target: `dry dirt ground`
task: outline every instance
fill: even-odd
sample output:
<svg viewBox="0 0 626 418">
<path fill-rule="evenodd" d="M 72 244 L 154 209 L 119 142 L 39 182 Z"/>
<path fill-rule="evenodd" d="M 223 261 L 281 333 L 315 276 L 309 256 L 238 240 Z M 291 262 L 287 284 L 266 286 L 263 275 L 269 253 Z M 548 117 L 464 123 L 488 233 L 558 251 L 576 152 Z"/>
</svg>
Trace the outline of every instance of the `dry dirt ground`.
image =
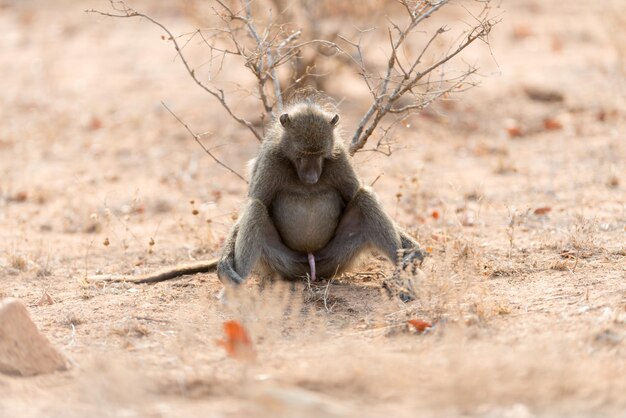
<svg viewBox="0 0 626 418">
<path fill-rule="evenodd" d="M 0 1 L 0 297 L 23 300 L 37 326 L 72 362 L 70 371 L 31 378 L 0 376 L 0 417 L 134 417 L 223 416 L 227 417 L 418 416 L 626 416 L 626 34 L 624 1 L 503 1 L 498 11 L 503 21 L 493 30 L 491 48 L 474 48 L 465 59 L 482 64 L 482 85 L 449 102 L 437 104 L 397 129 L 397 150 L 391 157 L 366 153 L 356 156 L 357 169 L 367 184 L 384 172 L 374 187 L 389 212 L 431 252 L 416 278 L 418 299 L 407 304 L 386 297 L 380 285 L 394 268 L 373 256 L 351 274 L 313 286 L 260 285 L 255 277 L 226 307 L 214 299 L 221 287 L 214 273 L 152 285 L 94 284 L 84 278 L 95 273 L 136 274 L 186 261 L 216 256 L 245 194 L 245 184 L 215 164 L 159 104 L 163 100 L 196 130 L 211 132 L 203 138 L 226 163 L 243 173 L 246 161 L 254 156 L 258 144 L 193 84 L 157 28 L 139 20 L 114 20 L 82 13 L 88 7 L 108 8 L 108 1 Z M 217 342 L 225 320 L 239 320 L 249 329 L 256 354 L 254 363 L 230 358 Z M 329 87 L 340 102 L 344 130 L 349 132 L 362 113 L 367 96 L 351 94 L 352 79 L 346 78 Z M 133 4 L 159 18 L 180 33 L 194 29 L 195 23 L 176 1 L 166 5 L 144 1 Z M 435 322 L 434 330 L 422 335 L 409 331 L 408 318 Z M 254 105 L 242 100 L 236 110 L 252 115 Z M 535 93 L 555 92 L 551 100 Z"/>
</svg>

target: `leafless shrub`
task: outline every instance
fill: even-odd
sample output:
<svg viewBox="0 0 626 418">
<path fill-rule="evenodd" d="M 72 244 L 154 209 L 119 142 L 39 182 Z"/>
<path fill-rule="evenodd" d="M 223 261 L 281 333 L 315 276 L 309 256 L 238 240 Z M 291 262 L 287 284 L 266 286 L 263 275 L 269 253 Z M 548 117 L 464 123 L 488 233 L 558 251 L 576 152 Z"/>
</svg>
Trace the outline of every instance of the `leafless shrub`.
<svg viewBox="0 0 626 418">
<path fill-rule="evenodd" d="M 138 337 L 144 337 L 150 334 L 150 329 L 139 321 L 135 319 L 126 319 L 123 323 L 117 324 L 111 328 L 110 332 L 112 334 L 124 337 L 129 337 L 133 336 Z"/>
<path fill-rule="evenodd" d="M 235 121 L 247 129 L 261 142 L 263 133 L 249 117 L 238 114 L 232 104 L 233 100 L 215 80 L 225 67 L 225 61 L 233 59 L 247 68 L 256 81 L 254 89 L 239 86 L 260 101 L 263 119 L 270 119 L 281 112 L 290 93 L 304 86 L 323 87 L 322 80 L 328 77 L 319 61 L 326 60 L 336 64 L 334 68 L 347 66 L 359 75 L 371 97 L 371 102 L 351 135 L 349 150 L 352 155 L 363 148 L 373 134 L 380 136 L 371 150 L 391 154 L 389 133 L 395 124 L 439 99 L 463 91 L 476 84 L 477 67 L 469 65 L 461 71 L 448 69 L 448 64 L 478 40 L 488 45 L 491 30 L 497 21 L 492 19 L 491 0 L 478 0 L 463 5 L 472 21 L 456 40 L 445 40 L 450 28 L 444 25 L 433 28 L 427 22 L 443 8 L 451 4 L 450 0 L 398 0 L 394 2 L 365 2 L 357 6 L 351 5 L 348 14 L 335 7 L 334 17 L 327 2 L 300 0 L 287 3 L 280 0 L 253 2 L 249 0 L 234 1 L 218 0 L 210 6 L 216 26 L 196 30 L 177 36 L 156 19 L 133 9 L 121 1 L 110 0 L 112 12 L 93 10 L 86 11 L 117 18 L 143 18 L 166 32 L 163 38 L 173 43 L 177 56 L 195 83 L 214 98 Z M 205 48 L 207 56 L 205 63 L 195 65 L 185 56 L 184 49 L 190 42 L 198 42 Z M 366 46 L 369 39 L 383 33 L 387 41 L 386 58 L 376 60 L 375 52 Z M 388 11 L 386 24 L 378 30 L 366 10 L 383 7 Z M 469 8 L 477 5 L 480 9 L 474 15 Z M 321 24 L 332 17 L 334 25 Z M 448 48 L 441 52 L 442 44 L 447 44 Z M 197 136 L 183 123 L 197 141 Z"/>
<path fill-rule="evenodd" d="M 561 247 L 560 254 L 562 258 L 581 259 L 590 258 L 603 250 L 597 240 L 597 231 L 598 227 L 596 221 L 587 219 L 579 215 L 568 233 L 567 238 Z"/>
<path fill-rule="evenodd" d="M 10 267 L 18 271 L 22 272 L 27 270 L 28 266 L 28 260 L 23 256 L 19 254 L 11 254 L 10 259 Z"/>
<path fill-rule="evenodd" d="M 506 233 L 509 243 L 508 258 L 511 259 L 513 252 L 515 248 L 516 228 L 527 220 L 530 213 L 530 208 L 525 211 L 520 211 L 515 208 L 507 208 L 509 215 L 509 220 L 507 228 Z"/>
</svg>

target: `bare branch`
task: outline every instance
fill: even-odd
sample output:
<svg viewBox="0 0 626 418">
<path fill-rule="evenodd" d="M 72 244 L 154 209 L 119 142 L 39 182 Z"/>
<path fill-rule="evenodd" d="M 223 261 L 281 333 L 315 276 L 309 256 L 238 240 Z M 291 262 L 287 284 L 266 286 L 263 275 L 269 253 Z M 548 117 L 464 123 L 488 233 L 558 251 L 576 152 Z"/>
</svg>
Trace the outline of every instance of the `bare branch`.
<svg viewBox="0 0 626 418">
<path fill-rule="evenodd" d="M 122 14 L 116 14 L 104 12 L 93 9 L 85 10 L 88 13 L 93 13 L 109 17 L 122 18 L 128 18 L 137 17 L 144 18 L 162 29 L 168 36 L 168 40 L 172 41 L 176 51 L 187 71 L 195 83 L 205 91 L 217 99 L 230 116 L 239 123 L 249 129 L 258 140 L 263 141 L 261 136 L 250 122 L 234 114 L 232 110 L 226 102 L 223 90 L 219 89 L 212 89 L 200 81 L 184 56 L 178 42 L 172 33 L 164 25 L 147 15 L 136 11 L 127 6 L 122 2 L 116 2 L 110 0 L 111 5 L 114 10 L 124 13 Z M 117 7 L 116 4 L 120 4 L 121 8 Z"/>
<path fill-rule="evenodd" d="M 472 18 L 468 30 L 455 40 L 449 40 L 449 49 L 433 54 L 439 41 L 446 39 L 444 35 L 449 29 L 443 25 L 423 37 L 425 22 L 445 6 L 454 3 L 449 0 L 396 0 L 399 6 L 388 14 L 385 37 L 386 61 L 380 64 L 368 54 L 369 34 L 383 35 L 372 26 L 371 17 L 373 13 L 362 10 L 369 6 L 359 5 L 362 20 L 341 21 L 328 25 L 319 25 L 320 21 L 333 11 L 331 7 L 306 0 L 293 0 L 287 5 L 284 0 L 273 0 L 269 14 L 259 14 L 252 0 L 227 1 L 215 0 L 210 7 L 219 19 L 217 27 L 197 29 L 176 37 L 163 25 L 154 19 L 129 7 L 122 1 L 109 0 L 114 13 L 88 10 L 105 16 L 144 18 L 165 31 L 187 71 L 197 85 L 217 99 L 232 118 L 252 132 L 258 140 L 262 139 L 263 129 L 234 113 L 226 99 L 227 93 L 212 83 L 213 77 L 222 71 L 226 58 L 232 58 L 244 65 L 255 79 L 254 86 L 236 84 L 237 88 L 258 100 L 262 108 L 260 119 L 261 124 L 283 112 L 285 94 L 291 91 L 312 83 L 316 88 L 341 65 L 352 66 L 363 81 L 371 98 L 351 137 L 349 151 L 351 155 L 360 150 L 391 154 L 391 128 L 409 115 L 419 111 L 442 97 L 461 92 L 475 85 L 473 77 L 477 70 L 471 66 L 461 72 L 448 70 L 449 63 L 477 40 L 489 45 L 489 34 L 496 21 L 489 18 L 491 0 L 474 0 L 483 6 L 479 13 L 472 13 L 465 3 L 461 5 Z M 183 53 L 192 42 L 207 48 L 209 57 L 193 69 Z M 200 81 L 194 70 L 209 65 L 209 82 Z M 378 138 L 376 145 L 365 149 L 366 142 L 375 134 Z"/>
<path fill-rule="evenodd" d="M 443 69 L 444 65 L 457 56 L 478 39 L 487 42 L 487 38 L 495 22 L 488 19 L 487 12 L 490 0 L 486 0 L 477 22 L 458 45 L 432 64 L 421 71 L 417 70 L 424 56 L 438 37 L 448 30 L 444 27 L 440 27 L 428 40 L 416 58 L 410 60 L 408 67 L 404 66 L 399 57 L 399 51 L 409 36 L 421 22 L 430 17 L 449 1 L 441 0 L 437 2 L 419 1 L 413 6 L 406 0 L 399 0 L 410 18 L 403 28 L 391 21 L 388 30 L 390 56 L 380 83 L 372 84 L 374 77 L 362 67 L 361 75 L 374 99 L 372 103 L 361 119 L 352 137 L 349 149 L 351 155 L 362 149 L 381 121 L 388 114 L 405 114 L 422 109 L 445 94 L 459 91 L 469 77 L 476 73 L 476 69 L 471 68 L 460 77 L 447 79 L 443 74 L 437 90 L 432 90 L 433 84 L 429 77 L 433 71 Z M 413 90 L 421 86 L 425 79 L 426 93 L 416 94 Z M 408 96 L 412 98 L 410 103 L 396 106 L 399 99 Z M 360 43 L 355 46 L 357 53 L 361 54 Z M 394 39 L 394 32 L 398 35 Z"/>
<path fill-rule="evenodd" d="M 164 102 L 160 102 L 168 112 L 185 128 L 194 139 L 201 147 L 215 162 L 235 175 L 248 184 L 248 181 L 241 175 L 218 159 L 209 149 L 204 146 L 200 139 L 200 135 L 197 134 L 189 128 L 189 126 L 180 119 Z"/>
</svg>

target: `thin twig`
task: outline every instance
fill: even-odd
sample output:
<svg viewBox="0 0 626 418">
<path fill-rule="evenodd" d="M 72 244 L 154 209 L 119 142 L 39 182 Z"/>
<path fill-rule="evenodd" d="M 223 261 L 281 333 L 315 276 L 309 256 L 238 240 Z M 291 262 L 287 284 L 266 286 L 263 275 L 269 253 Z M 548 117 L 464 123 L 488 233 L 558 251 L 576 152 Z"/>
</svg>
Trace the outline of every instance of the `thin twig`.
<svg viewBox="0 0 626 418">
<path fill-rule="evenodd" d="M 439 83 L 443 87 L 435 91 L 429 88 L 434 83 L 429 78 L 434 69 L 442 69 L 446 63 L 453 59 L 474 42 L 479 39 L 487 43 L 487 37 L 496 22 L 488 19 L 489 0 L 487 0 L 475 26 L 470 30 L 465 39 L 453 49 L 422 71 L 418 71 L 418 67 L 426 53 L 433 44 L 436 38 L 448 30 L 444 27 L 440 27 L 428 40 L 416 58 L 411 60 L 406 67 L 401 62 L 398 53 L 408 37 L 420 23 L 431 16 L 449 2 L 449 0 L 441 0 L 437 2 L 419 2 L 413 7 L 409 1 L 400 1 L 409 16 L 409 21 L 402 28 L 391 20 L 388 30 L 389 46 L 391 51 L 384 73 L 375 87 L 372 82 L 374 76 L 361 65 L 361 75 L 373 97 L 373 101 L 361 119 L 352 137 L 349 151 L 351 155 L 362 149 L 382 120 L 388 113 L 405 114 L 422 109 L 445 94 L 457 91 L 463 86 L 468 77 L 476 73 L 476 68 L 471 68 L 457 79 L 448 79 L 443 76 Z M 416 98 L 409 104 L 394 108 L 399 99 L 408 95 Z M 421 97 L 412 90 L 422 84 L 423 79 L 428 91 Z M 356 43 L 348 41 L 354 48 L 363 63 L 360 41 Z"/>
<path fill-rule="evenodd" d="M 224 0 L 215 0 L 211 8 L 221 22 L 221 27 L 200 29 L 175 37 L 164 25 L 147 15 L 134 10 L 121 1 L 109 0 L 114 14 L 92 10 L 87 11 L 113 17 L 139 17 L 147 20 L 164 30 L 189 74 L 197 85 L 217 99 L 233 119 L 250 130 L 261 141 L 265 129 L 259 129 L 246 119 L 236 115 L 226 101 L 226 94 L 223 90 L 200 81 L 194 71 L 209 63 L 209 77 L 222 70 L 227 56 L 239 57 L 256 80 L 253 94 L 248 88 L 238 87 L 255 96 L 262 104 L 261 122 L 271 119 L 283 110 L 283 92 L 299 87 L 306 79 L 323 80 L 330 72 L 318 71 L 317 57 L 329 57 L 339 63 L 354 66 L 370 93 L 371 101 L 352 135 L 349 148 L 351 156 L 358 151 L 373 151 L 391 155 L 392 151 L 388 136 L 391 128 L 402 118 L 419 111 L 442 97 L 463 91 L 476 85 L 470 77 L 476 74 L 477 69 L 470 67 L 459 77 L 449 77 L 443 68 L 478 39 L 488 45 L 491 28 L 499 21 L 490 18 L 490 0 L 475 0 L 483 5 L 481 12 L 473 15 L 466 6 L 462 6 L 473 19 L 468 30 L 450 44 L 450 48 L 438 59 L 420 69 L 425 59 L 448 28 L 441 26 L 426 39 L 413 58 L 408 57 L 414 46 L 411 41 L 423 23 L 446 5 L 451 4 L 451 0 L 398 0 L 404 11 L 404 22 L 387 19 L 388 55 L 386 64 L 379 69 L 367 58 L 364 37 L 376 28 L 360 29 L 353 22 L 352 26 L 358 33 L 356 42 L 336 32 L 321 34 L 316 25 L 309 20 L 324 17 L 303 4 L 304 13 L 291 13 L 283 9 L 276 15 L 270 13 L 264 20 L 254 16 L 252 0 L 240 0 L 240 6 L 234 7 Z M 209 59 L 193 70 L 182 51 L 197 35 L 202 39 L 201 44 L 209 48 Z M 382 128 L 382 133 L 376 146 L 368 149 L 363 148 L 371 136 Z M 289 68 L 290 75 L 282 85 L 279 77 L 285 67 Z M 315 58 L 304 58 L 303 48 L 312 48 L 315 52 Z M 387 125 L 383 121 L 389 119 L 389 114 L 395 115 L 395 121 Z M 336 38 L 347 44 L 344 48 L 331 40 Z M 293 24 L 301 29 L 292 31 Z M 328 48 L 335 53 L 324 53 Z M 220 65 L 213 66 L 216 59 Z M 199 142 L 198 134 L 193 137 Z"/>
<path fill-rule="evenodd" d="M 229 171 L 238 177 L 242 180 L 247 184 L 249 183 L 245 178 L 230 167 L 225 164 L 221 161 L 207 148 L 204 145 L 200 140 L 199 135 L 192 131 L 187 124 L 182 121 L 164 102 L 160 102 L 170 114 L 185 128 L 194 139 L 201 147 L 215 162 Z"/>
<path fill-rule="evenodd" d="M 212 89 L 198 79 L 193 68 L 192 69 L 184 55 L 175 36 L 170 31 L 170 30 L 161 23 L 148 15 L 136 11 L 126 6 L 123 2 L 118 2 L 122 5 L 122 9 L 117 8 L 113 0 L 109 0 L 112 6 L 115 10 L 125 13 L 123 14 L 115 14 L 92 9 L 85 10 L 86 13 L 93 13 L 109 17 L 122 18 L 127 18 L 138 17 L 146 19 L 166 32 L 168 36 L 168 40 L 172 41 L 176 51 L 188 73 L 196 84 L 209 94 L 216 98 L 233 119 L 250 130 L 255 137 L 262 142 L 262 137 L 250 122 L 234 114 L 232 110 L 225 100 L 225 95 L 223 89 Z"/>
<path fill-rule="evenodd" d="M 329 308 L 327 303 L 329 294 L 329 289 L 331 284 L 334 279 L 335 276 L 333 275 L 328 281 L 327 285 L 326 285 L 323 297 L 324 306 L 327 312 L 330 312 L 334 306 L 334 304 Z"/>
</svg>

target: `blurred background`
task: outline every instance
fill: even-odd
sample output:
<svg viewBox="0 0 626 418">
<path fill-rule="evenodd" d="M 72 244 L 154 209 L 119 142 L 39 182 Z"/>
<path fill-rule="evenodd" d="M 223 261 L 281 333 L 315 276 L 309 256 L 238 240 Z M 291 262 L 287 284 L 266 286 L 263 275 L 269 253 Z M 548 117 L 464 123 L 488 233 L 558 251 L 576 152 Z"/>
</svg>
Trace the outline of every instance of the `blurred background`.
<svg viewBox="0 0 626 418">
<path fill-rule="evenodd" d="M 425 342 L 383 339 L 366 359 L 346 361 L 344 344 L 322 350 L 344 366 L 313 373 L 323 361 L 311 353 L 308 341 L 271 339 L 259 348 L 268 375 L 281 374 L 282 383 L 324 394 L 354 413 L 365 398 L 372 408 L 397 408 L 398 417 L 420 405 L 435 414 L 526 416 L 598 411 L 619 416 L 626 404 L 624 347 L 626 336 L 625 240 L 626 234 L 626 2 L 494 0 L 489 14 L 497 22 L 486 42 L 478 41 L 445 66 L 450 75 L 476 65 L 475 88 L 447 96 L 392 126 L 383 152 L 359 152 L 354 161 L 364 184 L 372 184 L 388 211 L 432 254 L 425 266 L 425 293 L 411 309 L 395 306 L 390 311 L 463 325 L 458 332 Z M 215 275 L 145 288 L 101 287 L 85 284 L 84 277 L 95 273 L 136 274 L 180 262 L 215 257 L 245 197 L 247 184 L 215 163 L 161 104 L 166 103 L 226 165 L 243 174 L 260 145 L 251 132 L 234 122 L 217 102 L 193 82 L 162 30 L 144 19 L 106 17 L 83 10 L 114 12 L 108 0 L 69 1 L 0 0 L 0 295 L 33 301 L 31 315 L 52 340 L 82 364 L 108 352 L 132 363 L 141 352 L 143 372 L 169 383 L 198 376 L 199 391 L 188 413 L 199 413 L 193 406 L 210 405 L 239 417 L 237 382 L 221 353 L 205 352 L 228 314 L 212 305 L 219 286 Z M 388 19 L 401 18 L 402 6 L 387 0 L 252 3 L 260 21 L 292 18 L 316 36 L 361 38 L 372 74 L 383 71 L 388 60 Z M 161 413 L 113 389 L 123 372 L 103 375 L 97 365 L 88 376 L 76 370 L 67 377 L 19 382 L 0 377 L 10 396 L 0 401 L 5 410 L 61 413 L 60 390 L 68 391 L 87 412 L 96 395 L 84 395 L 81 382 L 108 381 L 101 389 L 113 407 L 161 417 L 186 398 L 173 384 L 155 393 L 165 396 Z M 375 257 L 356 273 L 333 284 L 336 306 L 330 313 L 319 300 L 313 304 L 333 331 L 359 350 L 352 333 L 370 327 L 369 314 L 379 302 L 380 282 L 392 268 Z M 199 38 L 178 37 L 199 79 L 225 90 L 231 108 L 261 131 L 265 120 L 253 78 L 237 56 L 207 65 L 210 51 Z M 311 81 L 337 102 L 346 141 L 373 100 L 355 67 L 327 55 L 316 56 L 306 51 L 319 75 Z M 177 35 L 192 34 L 196 28 L 221 26 L 213 1 L 185 0 L 167 2 L 136 0 L 127 5 L 156 19 Z M 476 20 L 476 3 L 459 1 L 443 8 L 411 38 L 408 48 L 419 48 L 435 28 L 445 24 L 451 31 L 434 46 L 429 61 L 445 53 Z M 395 380 L 389 371 L 405 361 L 416 364 Z M 160 314 L 172 323 L 135 321 L 142 314 Z M 435 379 L 408 390 L 405 385 L 423 378 L 421 367 Z M 302 371 L 292 377 L 284 370 L 304 359 Z M 55 302 L 44 306 L 34 303 L 47 291 Z M 509 348 L 523 346 L 524 361 L 509 352 Z M 225 387 L 221 401 L 214 398 L 214 386 Z M 367 146 L 373 147 L 384 132 L 377 130 Z M 230 378 L 213 381 L 216 370 Z M 286 417 L 301 410 L 285 406 Z M 421 365 L 423 356 L 431 356 L 433 364 Z M 260 405 L 243 396 L 251 410 Z M 402 357 L 388 351 L 395 343 Z M 371 362 L 389 370 L 368 369 Z M 285 13 L 271 15 L 281 4 Z M 326 388 L 327 378 L 338 386 Z"/>
</svg>

